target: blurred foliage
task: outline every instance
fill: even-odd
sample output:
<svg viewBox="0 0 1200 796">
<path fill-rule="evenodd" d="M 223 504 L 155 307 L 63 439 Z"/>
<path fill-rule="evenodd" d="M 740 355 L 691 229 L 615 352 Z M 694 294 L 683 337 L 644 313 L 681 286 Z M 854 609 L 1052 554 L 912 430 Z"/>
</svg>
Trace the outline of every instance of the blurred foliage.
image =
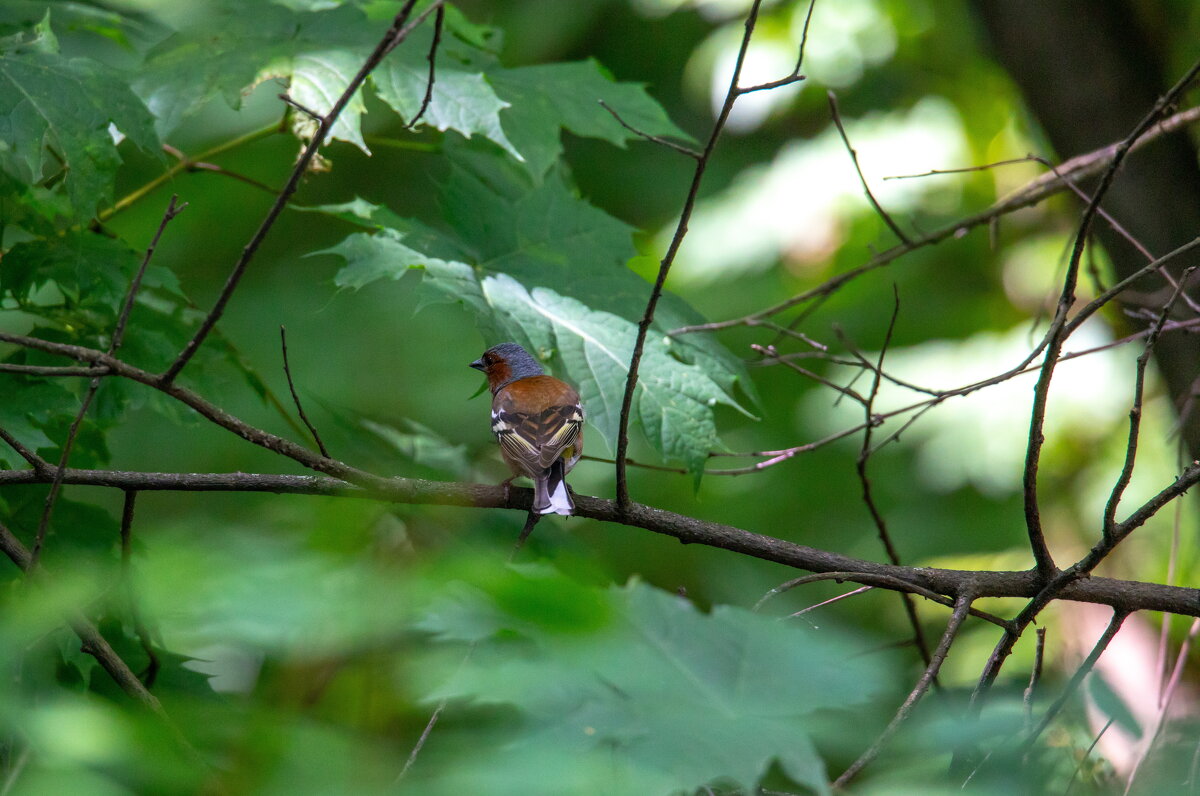
<svg viewBox="0 0 1200 796">
<path fill-rule="evenodd" d="M 140 494 L 128 566 L 120 561 L 120 494 L 69 486 L 56 505 L 39 584 L 0 566 L 0 794 L 174 792 L 644 793 L 822 791 L 883 729 L 920 670 L 899 599 L 877 591 L 781 622 L 745 610 L 790 570 L 589 520 L 543 521 L 514 566 L 502 564 L 523 518 L 487 512 L 299 496 L 205 493 Z M 631 134 L 597 100 L 638 130 L 691 144 L 706 137 L 742 30 L 742 0 L 579 0 L 567 4 L 465 0 L 447 9 L 431 103 L 411 130 L 425 93 L 432 18 L 387 58 L 339 120 L 331 142 L 259 252 L 220 324 L 180 381 L 249 423 L 307 444 L 281 371 L 278 326 L 286 324 L 295 386 L 333 455 L 379 474 L 494 482 L 503 477 L 470 361 L 488 344 L 515 338 L 580 388 L 589 414 L 589 454 L 612 446 L 635 326 L 691 179 L 692 161 Z M 801 85 L 744 97 L 708 168 L 694 220 L 648 340 L 635 409 L 634 459 L 669 465 L 630 473 L 635 500 L 867 559 L 883 556 L 853 470 L 861 438 L 850 437 L 746 477 L 701 474 L 756 461 L 708 454 L 785 449 L 862 422 L 860 407 L 788 369 L 762 366 L 750 343 L 808 356 L 815 348 L 760 328 L 669 338 L 671 328 L 755 312 L 860 265 L 894 239 L 866 202 L 830 120 L 825 90 L 834 89 L 872 189 L 907 231 L 930 231 L 983 208 L 1038 173 L 1031 163 L 912 181 L 883 178 L 1049 152 L 1005 74 L 989 59 L 967 5 L 953 0 L 846 0 L 816 6 Z M 124 296 L 172 193 L 189 206 L 166 230 L 137 299 L 120 357 L 154 372 L 167 366 L 195 329 L 280 186 L 313 124 L 275 99 L 279 91 L 324 112 L 386 29 L 399 2 L 315 0 L 90 3 L 0 2 L 0 329 L 106 349 Z M 888 360 L 904 378 L 943 389 L 1014 365 L 1041 331 L 1074 219 L 1058 198 L 897 262 L 784 319 L 841 358 L 877 357 L 898 293 L 898 320 Z M 1019 490 L 1031 382 L 1022 380 L 939 406 L 870 459 L 873 492 L 906 564 L 1001 569 L 1029 567 Z M 1011 748 L 1026 720 L 1020 697 L 1034 660 L 1031 639 L 1020 643 L 981 722 L 963 720 L 965 698 L 999 631 L 970 622 L 942 671 L 942 687 L 862 778 L 862 792 L 960 791 L 945 775 L 951 749 L 971 745 L 992 752 L 970 781 L 976 792 L 1104 792 L 1121 784 L 1100 749 L 1083 755 L 1107 719 L 1134 739 L 1148 727 L 1138 698 L 1101 670 L 1025 761 Z M 1135 351 L 1124 348 L 1080 359 L 1058 377 L 1043 468 L 1044 515 L 1052 545 L 1066 552 L 1090 544 L 1122 454 Z M 296 465 L 225 434 L 152 389 L 105 379 L 73 449 L 72 466 L 172 472 L 298 472 Z M 55 462 L 87 382 L 0 373 L 0 427 Z M 1166 581 L 1170 534 L 1178 533 L 1175 582 L 1197 586 L 1194 507 L 1159 517 L 1105 566 L 1105 574 Z M 196 755 L 120 692 L 63 622 L 82 610 L 138 674 L 161 662 L 153 689 Z M 777 78 L 792 68 L 808 4 L 767 2 L 747 63 L 748 83 Z M 1152 385 L 1139 464 L 1126 507 L 1158 490 L 1174 476 L 1170 407 Z M 1040 716 L 1091 641 L 1068 612 L 1051 609 L 1047 669 L 1032 705 Z M 1200 12 L 1177 0 L 1139 9 L 1173 67 L 1192 59 Z M 1191 717 L 1170 728 L 1142 775 L 1148 787 L 1189 778 Z M 29 545 L 43 513 L 46 486 L 0 490 L 2 520 Z M 769 611 L 790 613 L 848 590 L 825 582 L 776 598 Z M 611 495 L 612 467 L 584 461 L 570 478 L 580 493 Z M 396 781 L 432 710 L 447 705 L 412 771 Z M 7 364 L 70 365 L 45 353 L 6 347 Z M 798 363 L 844 384 L 854 370 L 816 357 Z M 915 401 L 911 391 L 885 384 L 877 412 Z M 928 636 L 940 635 L 946 609 L 918 605 Z M 1095 323 L 1078 344 L 1103 345 L 1113 335 Z M 26 464 L 5 446 L 0 461 L 13 470 Z M 901 416 L 875 431 L 877 442 L 901 426 Z"/>
</svg>

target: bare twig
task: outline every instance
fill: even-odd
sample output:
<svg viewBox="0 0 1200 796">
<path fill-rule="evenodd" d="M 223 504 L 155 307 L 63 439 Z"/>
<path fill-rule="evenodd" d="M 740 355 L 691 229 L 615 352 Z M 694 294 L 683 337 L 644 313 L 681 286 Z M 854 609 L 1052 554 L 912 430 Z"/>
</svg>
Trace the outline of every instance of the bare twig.
<svg viewBox="0 0 1200 796">
<path fill-rule="evenodd" d="M 862 444 L 856 462 L 856 473 L 860 484 L 863 502 L 867 508 L 889 561 L 898 566 L 902 561 L 888 530 L 886 521 L 874 499 L 871 482 L 868 472 L 868 463 L 873 452 L 871 444 L 874 429 L 877 424 L 874 408 L 881 384 L 884 360 L 894 333 L 900 307 L 898 288 L 893 284 L 894 303 L 886 333 L 873 371 L 874 376 L 871 388 L 863 407 L 865 416 Z M 903 593 L 901 598 L 908 621 L 912 629 L 914 642 L 926 667 L 930 666 L 933 660 L 912 597 Z M 935 672 L 933 676 L 933 684 L 940 687 Z"/>
<path fill-rule="evenodd" d="M 843 787 L 876 758 L 884 745 L 911 713 L 917 703 L 929 689 L 946 657 L 957 634 L 968 614 L 973 597 L 970 591 L 958 595 L 955 599 L 953 612 L 941 639 L 930 660 L 918 681 L 893 718 L 873 743 L 833 784 L 835 789 Z"/>
<path fill-rule="evenodd" d="M 1053 323 L 1048 334 L 1046 352 L 1035 390 L 1023 479 L 1023 493 L 1027 530 L 1038 573 L 1047 580 L 1054 576 L 1057 569 L 1046 543 L 1042 527 L 1038 502 L 1037 481 L 1041 450 L 1044 442 L 1043 429 L 1050 385 L 1060 352 L 1069 332 L 1067 317 L 1075 299 L 1075 290 L 1081 258 L 1092 222 L 1100 203 L 1114 180 L 1117 172 L 1134 143 L 1155 124 L 1166 109 L 1172 106 L 1200 71 L 1199 60 L 1188 71 L 1155 105 L 1116 149 L 1080 221 Z"/>
<path fill-rule="evenodd" d="M 746 324 L 750 321 L 767 318 L 814 299 L 830 295 L 842 286 L 867 273 L 886 266 L 912 251 L 963 236 L 976 227 L 989 224 L 996 219 L 1020 209 L 1034 205 L 1068 187 L 1055 175 L 1049 174 L 1039 178 L 985 210 L 944 226 L 907 244 L 900 244 L 877 254 L 863 264 L 833 277 L 821 284 L 765 309 L 734 319 L 680 327 L 669 331 L 671 335 L 717 331 Z M 1060 173 L 1078 180 L 1095 173 L 1110 165 L 1119 143 L 1070 160 L 1058 167 Z M 1133 149 L 1135 151 L 1166 133 L 1200 118 L 1200 108 L 1193 108 L 1153 126 L 1140 135 Z"/>
<path fill-rule="evenodd" d="M 1094 738 L 1076 765 L 1066 790 L 1063 796 L 1070 796 L 1075 784 L 1084 765 L 1104 735 L 1116 720 L 1110 717 Z"/>
<path fill-rule="evenodd" d="M 612 115 L 620 125 L 634 134 L 646 140 L 663 146 L 697 160 L 702 157 L 702 153 L 662 137 L 650 134 L 631 125 L 622 118 L 617 111 L 608 105 L 604 100 L 598 100 L 599 105 Z"/>
<path fill-rule="evenodd" d="M 160 662 L 152 644 L 151 637 L 139 611 L 132 580 L 132 528 L 137 494 L 137 490 L 126 490 L 124 499 L 120 531 L 121 551 L 121 579 L 127 605 L 135 632 L 142 648 L 148 659 L 147 667 L 142 677 L 147 688 L 153 687 L 160 666 Z"/>
<path fill-rule="evenodd" d="M 143 705 L 162 720 L 185 749 L 191 750 L 191 746 L 170 719 L 157 698 L 153 695 L 107 642 L 92 623 L 79 612 L 73 612 L 67 616 L 67 622 L 82 642 L 82 650 L 93 657 L 127 695 Z M 37 583 L 44 574 L 40 569 L 35 571 L 31 553 L 8 528 L 0 523 L 0 550 L 23 571 L 31 582 Z"/>
<path fill-rule="evenodd" d="M 187 158 L 177 149 L 165 143 L 163 149 L 170 154 L 180 159 L 162 174 L 139 187 L 116 202 L 112 207 L 100 212 L 97 216 L 98 222 L 103 222 L 148 196 L 155 190 L 170 181 L 182 171 L 189 170 L 199 162 L 209 160 L 219 155 L 282 131 L 284 119 L 242 135 L 216 145 L 193 158 Z"/>
<path fill-rule="evenodd" d="M 56 476 L 46 496 L 31 555 L 31 567 L 35 569 L 43 548 L 53 512 L 62 484 L 61 476 L 68 464 L 72 450 L 83 421 L 100 386 L 102 374 L 93 376 L 78 410 L 69 428 L 67 436 L 62 445 L 60 457 L 56 469 Z M 113 357 L 122 344 L 128 320 L 135 302 L 146 269 L 168 224 L 186 207 L 186 203 L 177 206 L 178 197 L 173 194 L 137 271 L 132 278 L 113 331 L 107 353 Z"/>
<path fill-rule="evenodd" d="M 932 176 L 979 172 L 991 170 L 1002 166 L 1044 161 L 1030 153 L 1023 157 L 1001 160 L 981 165 L 946 169 L 933 169 L 920 173 L 886 176 L 882 178 L 884 181 L 922 178 Z"/>
<path fill-rule="evenodd" d="M 905 246 L 911 246 L 912 242 L 875 198 L 863 173 L 855 150 L 851 144 L 841 119 L 835 92 L 829 90 L 827 96 L 833 121 L 851 158 L 856 172 L 868 200 L 877 213 L 889 228 Z"/>
<path fill-rule="evenodd" d="M 759 599 L 752 610 L 757 612 L 766 601 L 795 587 L 821 581 L 832 580 L 839 582 L 858 582 L 874 587 L 885 588 L 918 595 L 944 606 L 953 607 L 953 600 L 924 588 L 916 584 L 894 576 L 877 572 L 851 571 L 827 571 L 790 580 L 772 589 Z M 969 614 L 1004 628 L 1009 627 L 1009 622 L 994 615 L 971 607 Z"/>
<path fill-rule="evenodd" d="M 754 0 L 744 22 L 744 32 L 723 104 L 700 156 L 697 160 L 691 183 L 671 241 L 662 260 L 644 312 L 639 324 L 631 355 L 619 417 L 616 453 L 616 495 L 618 503 L 623 506 L 630 504 L 625 461 L 629 442 L 629 423 L 640 364 L 647 335 L 668 274 L 686 234 L 706 168 L 739 94 L 738 87 L 747 52 L 755 29 L 762 0 Z"/>
<path fill-rule="evenodd" d="M 739 87 L 737 91 L 739 95 L 743 95 L 760 91 L 776 89 L 806 79 L 800 73 L 803 63 L 811 23 L 817 0 L 810 0 L 803 27 L 800 44 L 798 48 L 796 63 L 792 71 L 785 77 L 772 81 L 748 87 Z"/>
<path fill-rule="evenodd" d="M 852 590 L 809 606 L 793 613 L 789 615 L 789 618 L 797 618 L 815 610 L 872 590 L 876 587 L 868 585 Z"/>
<path fill-rule="evenodd" d="M 1036 629 L 1036 641 L 1034 665 L 1031 670 L 1029 682 L 1023 693 L 1023 705 L 1025 713 L 1027 731 L 1031 731 L 1033 727 L 1033 698 L 1035 689 L 1041 677 L 1043 668 L 1046 633 L 1047 629 L 1043 626 Z"/>
<path fill-rule="evenodd" d="M 307 417 L 295 388 L 289 365 L 285 327 L 280 325 L 281 349 L 284 370 L 289 389 L 299 416 L 304 424 L 311 434 L 322 455 L 327 458 L 332 458 L 322 440 L 317 430 Z"/>
<path fill-rule="evenodd" d="M 319 123 L 324 119 L 320 114 L 292 98 L 287 92 L 277 94 L 278 99 L 300 112 L 307 117 Z"/>
<path fill-rule="evenodd" d="M 1119 610 L 1114 610 L 1113 615 L 1107 627 L 1088 655 L 1072 676 L 1059 698 L 1053 703 L 1034 730 L 1024 739 L 1023 746 L 1027 751 L 1040 735 L 1053 721 L 1073 695 L 1086 676 L 1091 672 L 1097 662 L 1119 630 L 1129 613 Z"/>
<path fill-rule="evenodd" d="M 443 31 L 445 9 L 444 5 L 438 7 L 435 18 L 433 38 L 427 57 L 429 68 L 425 93 L 418 111 L 410 122 L 404 125 L 404 129 L 412 129 L 424 115 L 432 100 L 435 81 L 436 57 Z"/>
<path fill-rule="evenodd" d="M 1152 730 L 1143 734 L 1143 741 L 1135 762 L 1129 773 L 1124 791 L 1127 796 L 1142 765 L 1149 756 L 1166 723 L 1168 711 L 1175 692 L 1181 679 L 1191 645 L 1200 631 L 1200 619 L 1195 619 L 1192 624 L 1186 637 L 1180 648 L 1169 680 L 1166 685 L 1160 698 L 1159 708 L 1155 718 Z"/>
<path fill-rule="evenodd" d="M 1186 283 L 1195 270 L 1195 266 L 1187 269 L 1179 281 L 1170 297 L 1161 310 L 1147 338 L 1143 350 L 1137 359 L 1133 402 L 1129 415 L 1129 427 L 1125 458 L 1121 471 L 1105 506 L 1102 529 L 1105 536 L 1110 536 L 1114 531 L 1116 524 L 1115 515 L 1126 488 L 1131 480 L 1135 465 L 1140 433 L 1146 370 L 1150 356 L 1166 322 L 1168 316 L 1181 294 Z"/>
<path fill-rule="evenodd" d="M 0 439 L 10 446 L 14 451 L 33 467 L 35 472 L 41 475 L 54 472 L 52 466 L 45 460 L 24 445 L 14 436 L 4 428 L 0 426 Z"/>
</svg>

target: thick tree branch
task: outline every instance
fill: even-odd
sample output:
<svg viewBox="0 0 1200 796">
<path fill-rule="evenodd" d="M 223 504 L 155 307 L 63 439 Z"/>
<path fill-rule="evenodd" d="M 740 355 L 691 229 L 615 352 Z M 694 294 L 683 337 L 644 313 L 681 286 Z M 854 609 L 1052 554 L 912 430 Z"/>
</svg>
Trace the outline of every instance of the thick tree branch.
<svg viewBox="0 0 1200 796">
<path fill-rule="evenodd" d="M 890 565 L 859 559 L 635 503 L 624 509 L 615 501 L 580 495 L 576 496 L 577 516 L 646 530 L 675 538 L 686 544 L 702 544 L 817 573 L 842 573 L 844 580 L 858 580 L 883 588 L 920 594 L 926 591 L 955 597 L 969 589 L 978 597 L 1035 597 L 1039 592 L 1039 580 L 1033 571 L 975 571 Z M 318 476 L 235 473 L 164 473 L 67 469 L 63 483 L 145 491 L 203 491 L 260 492 L 368 499 L 395 503 L 507 509 L 527 512 L 532 502 L 532 489 L 512 488 L 506 501 L 503 487 L 401 478 L 373 478 L 370 487 L 357 486 L 342 479 Z M 1063 585 L 1056 598 L 1107 605 L 1125 611 L 1154 610 L 1200 617 L 1200 589 L 1099 577 L 1085 577 Z M 1192 465 L 1168 488 L 1132 515 L 1121 527 L 1131 530 L 1135 520 L 1149 518 L 1153 511 L 1200 481 L 1200 465 Z M 24 470 L 0 472 L 0 486 L 47 483 L 52 474 Z"/>
</svg>

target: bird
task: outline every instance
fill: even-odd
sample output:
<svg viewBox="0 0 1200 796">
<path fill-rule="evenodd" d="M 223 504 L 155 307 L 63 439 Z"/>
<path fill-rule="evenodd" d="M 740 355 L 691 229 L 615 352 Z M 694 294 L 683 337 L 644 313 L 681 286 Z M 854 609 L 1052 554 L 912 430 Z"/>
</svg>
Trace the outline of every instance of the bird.
<svg viewBox="0 0 1200 796">
<path fill-rule="evenodd" d="M 565 478 L 582 456 L 584 409 L 577 391 L 564 381 L 545 374 L 539 363 L 519 343 L 505 342 L 491 347 L 469 366 L 485 373 L 492 396 L 491 428 L 499 443 L 502 457 L 514 475 L 503 483 L 506 491 L 512 480 L 522 474 L 534 482 L 533 513 L 571 515 L 576 509 Z"/>
</svg>

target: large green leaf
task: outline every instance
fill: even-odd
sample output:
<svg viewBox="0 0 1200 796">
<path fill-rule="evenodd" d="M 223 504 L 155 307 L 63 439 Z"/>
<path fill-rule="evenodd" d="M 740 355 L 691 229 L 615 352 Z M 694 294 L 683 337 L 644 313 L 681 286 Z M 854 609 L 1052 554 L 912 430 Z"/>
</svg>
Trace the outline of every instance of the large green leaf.
<svg viewBox="0 0 1200 796">
<path fill-rule="evenodd" d="M 642 85 L 618 82 L 597 62 L 591 60 L 583 62 L 531 66 L 508 70 L 499 70 L 489 75 L 499 97 L 511 106 L 502 114 L 503 127 L 514 146 L 524 157 L 531 172 L 542 175 L 562 154 L 561 128 L 580 136 L 599 138 L 620 146 L 636 137 L 600 105 L 601 100 L 615 111 L 630 125 L 650 135 L 675 137 L 690 141 L 689 136 L 672 123 L 659 104 L 649 96 Z"/>
<path fill-rule="evenodd" d="M 347 262 L 336 278 L 340 286 L 360 287 L 381 278 L 398 279 L 413 269 L 421 271 L 425 301 L 461 301 L 475 311 L 488 341 L 517 340 L 579 387 L 590 422 L 611 450 L 615 447 L 621 401 L 634 337 L 650 287 L 624 264 L 635 255 L 630 228 L 574 194 L 560 169 L 539 180 L 503 156 L 450 146 L 453 167 L 443 188 L 442 207 L 449 230 L 443 233 L 416 222 L 402 220 L 363 201 L 323 209 L 377 231 L 355 233 L 326 253 L 338 254 Z M 700 472 L 710 451 L 720 446 L 712 411 L 718 403 L 740 408 L 735 389 L 747 381 L 742 364 L 711 339 L 670 340 L 662 330 L 682 322 L 693 322 L 697 314 L 674 296 L 664 299 L 662 325 L 647 340 L 633 415 L 662 456 Z"/>
<path fill-rule="evenodd" d="M 114 173 L 121 162 L 113 128 L 147 152 L 158 152 L 160 145 L 149 111 L 118 72 L 88 58 L 68 58 L 49 51 L 15 51 L 0 55 L 0 164 L 27 183 L 38 183 L 61 170 L 65 189 L 77 214 L 90 215 L 99 203 L 110 200 Z"/>
<path fill-rule="evenodd" d="M 877 667 L 836 630 L 791 626 L 725 605 L 704 615 L 686 600 L 634 581 L 624 588 L 592 589 L 540 569 L 529 568 L 475 587 L 463 587 L 448 601 L 434 606 L 423 627 L 443 638 L 478 642 L 460 671 L 431 696 L 469 700 L 479 705 L 511 705 L 521 719 L 504 723 L 503 740 L 453 772 L 440 771 L 422 784 L 433 792 L 546 793 L 595 793 L 598 782 L 608 783 L 609 792 L 651 794 L 689 792 L 706 784 L 736 785 L 750 792 L 774 759 L 793 780 L 821 793 L 828 792 L 825 768 L 810 740 L 819 710 L 852 707 L 869 698 L 883 679 Z"/>
<path fill-rule="evenodd" d="M 54 419 L 69 417 L 78 407 L 77 401 L 69 392 L 58 385 L 47 381 L 35 381 L 9 374 L 1 374 L 0 379 L 0 393 L 5 397 L 0 403 L 0 426 L 33 451 L 51 448 L 55 443 L 45 434 L 44 427 Z M 14 451 L 6 445 L 0 445 L 0 462 L 9 468 L 19 468 L 27 466 L 26 462 Z"/>
<path fill-rule="evenodd" d="M 617 315 L 589 309 L 585 304 L 545 288 L 528 289 L 511 277 L 504 274 L 483 279 L 483 290 L 498 331 L 527 343 L 534 351 L 555 351 L 567 373 L 575 380 L 586 408 L 588 420 L 613 448 L 618 429 L 621 404 L 637 327 Z M 671 356 L 669 339 L 657 335 L 646 340 L 635 399 L 636 415 L 652 445 L 669 461 L 682 462 L 695 472 L 702 469 L 710 451 L 719 446 L 712 409 L 719 403 L 738 406 L 698 365 L 682 363 Z"/>
<path fill-rule="evenodd" d="M 233 107 L 239 107 L 244 91 L 263 79 L 278 78 L 289 84 L 289 92 L 298 102 L 319 113 L 328 112 L 386 28 L 367 19 L 359 9 L 350 6 L 318 11 L 295 11 L 270 3 L 256 4 L 252 13 L 238 3 L 226 3 L 203 17 L 201 23 L 171 35 L 151 51 L 134 85 L 156 115 L 158 128 L 164 135 L 177 127 L 182 120 L 219 95 Z M 359 97 L 342 114 L 332 133 L 363 148 L 359 118 L 364 109 Z"/>
<path fill-rule="evenodd" d="M 561 134 L 564 129 L 580 136 L 599 138 L 620 146 L 637 137 L 615 119 L 599 102 L 607 104 L 631 125 L 651 135 L 688 138 L 639 84 L 617 82 L 595 61 L 545 65 L 505 69 L 483 49 L 469 49 L 461 40 L 444 39 L 438 55 L 432 98 L 421 122 L 441 130 L 452 129 L 468 138 L 477 134 L 491 140 L 517 159 L 536 178 L 544 174 L 562 153 Z M 417 114 L 426 93 L 429 69 L 426 57 L 432 33 L 424 30 L 382 64 L 372 77 L 379 96 L 409 121 Z"/>
<path fill-rule="evenodd" d="M 470 46 L 456 38 L 446 37 L 439 46 L 432 96 L 419 124 L 431 126 L 441 131 L 453 130 L 468 138 L 477 134 L 494 142 L 518 159 L 523 157 L 508 139 L 501 123 L 500 113 L 510 105 L 499 98 L 481 70 L 472 64 L 477 54 L 465 50 Z M 417 116 L 426 95 L 429 77 L 428 53 L 433 34 L 430 29 L 422 29 L 415 32 L 405 44 L 390 55 L 371 76 L 373 84 L 380 97 L 409 123 Z"/>
</svg>

